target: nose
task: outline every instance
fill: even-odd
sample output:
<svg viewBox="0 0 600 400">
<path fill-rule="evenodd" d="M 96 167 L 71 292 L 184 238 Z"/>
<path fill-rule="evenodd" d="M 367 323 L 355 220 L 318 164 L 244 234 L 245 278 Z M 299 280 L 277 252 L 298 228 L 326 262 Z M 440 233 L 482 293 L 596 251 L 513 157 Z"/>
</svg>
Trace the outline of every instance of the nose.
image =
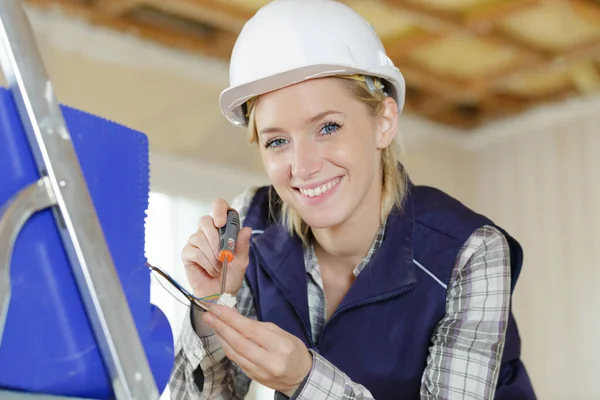
<svg viewBox="0 0 600 400">
<path fill-rule="evenodd" d="M 320 171 L 322 163 L 320 152 L 316 144 L 309 140 L 299 140 L 294 143 L 293 151 L 292 174 L 296 177 L 302 180 L 307 180 Z"/>
</svg>

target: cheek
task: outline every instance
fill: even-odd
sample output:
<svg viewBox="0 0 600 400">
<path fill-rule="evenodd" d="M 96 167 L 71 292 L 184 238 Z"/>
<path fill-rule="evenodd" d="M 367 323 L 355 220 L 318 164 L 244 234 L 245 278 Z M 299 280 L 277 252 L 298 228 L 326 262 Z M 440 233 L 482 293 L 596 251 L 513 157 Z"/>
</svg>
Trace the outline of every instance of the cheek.
<svg viewBox="0 0 600 400">
<path fill-rule="evenodd" d="M 288 161 L 284 154 L 270 154 L 264 151 L 260 153 L 265 171 L 270 182 L 277 188 L 286 185 L 289 179 L 290 173 L 290 166 Z"/>
<path fill-rule="evenodd" d="M 364 169 L 364 164 L 370 164 L 376 153 L 376 146 L 373 140 L 367 140 L 357 135 L 353 137 L 347 137 L 343 140 L 331 144 L 328 149 L 327 153 L 330 159 L 335 163 L 342 165 L 348 169 Z"/>
</svg>

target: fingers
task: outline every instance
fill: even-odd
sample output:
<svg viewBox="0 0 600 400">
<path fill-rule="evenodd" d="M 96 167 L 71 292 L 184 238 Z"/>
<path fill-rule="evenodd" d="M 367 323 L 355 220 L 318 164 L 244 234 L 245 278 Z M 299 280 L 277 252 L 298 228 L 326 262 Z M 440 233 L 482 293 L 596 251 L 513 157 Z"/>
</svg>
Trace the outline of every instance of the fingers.
<svg viewBox="0 0 600 400">
<path fill-rule="evenodd" d="M 216 228 L 222 227 L 226 224 L 227 218 L 227 212 L 229 208 L 229 205 L 226 200 L 222 199 L 217 199 L 213 201 L 213 214 L 214 224 Z"/>
<path fill-rule="evenodd" d="M 255 371 L 259 369 L 257 365 L 238 353 L 225 339 L 218 334 L 216 335 L 226 356 L 233 362 L 243 369 L 248 376 L 251 371 Z"/>
<path fill-rule="evenodd" d="M 239 260 L 239 265 L 247 265 L 248 261 L 249 249 L 250 245 L 250 241 L 252 233 L 252 229 L 249 227 L 245 227 L 240 229 L 236 245 L 235 254 L 235 258 Z"/>
<path fill-rule="evenodd" d="M 197 266 L 205 270 L 211 277 L 218 277 L 220 273 L 221 267 L 220 263 L 217 259 L 207 237 L 203 231 L 200 230 L 191 236 L 187 244 L 182 251 L 182 257 L 184 261 L 184 265 L 188 266 L 192 265 Z"/>
<path fill-rule="evenodd" d="M 195 259 L 197 263 L 207 271 L 212 277 L 216 277 L 220 276 L 221 266 L 220 262 L 216 258 L 212 251 L 211 246 L 207 238 L 204 234 L 201 234 L 199 239 L 200 245 L 195 254 Z"/>
<path fill-rule="evenodd" d="M 207 215 L 201 218 L 199 222 L 199 229 L 206 237 L 207 241 L 214 256 L 217 260 L 219 249 L 219 234 L 218 229 L 215 225 L 213 218 Z"/>
<path fill-rule="evenodd" d="M 215 283 L 210 279 L 206 282 L 204 277 L 219 279 L 222 269 L 222 264 L 218 257 L 220 242 L 219 228 L 225 225 L 227 218 L 227 213 L 230 207 L 227 201 L 223 199 L 216 199 L 213 203 L 213 216 L 207 215 L 200 219 L 197 232 L 190 236 L 187 244 L 182 250 L 181 256 L 189 278 L 194 281 L 193 286 L 200 286 Z M 228 274 L 232 277 L 227 280 L 227 291 L 233 294 L 237 293 L 243 281 L 246 268 L 248 264 L 248 255 L 252 231 L 251 228 L 243 228 L 238 232 L 234 260 Z M 196 274 L 197 270 L 202 270 L 202 275 Z M 195 292 L 201 289 L 193 288 Z"/>
<path fill-rule="evenodd" d="M 210 308 L 210 313 L 215 315 L 216 323 L 226 326 L 235 331 L 246 339 L 252 341 L 262 348 L 270 350 L 274 349 L 278 346 L 279 340 L 279 332 L 281 329 L 270 323 L 260 322 L 242 316 L 236 309 L 232 309 L 228 307 L 219 305 L 215 305 Z"/>
<path fill-rule="evenodd" d="M 208 323 L 221 338 L 238 354 L 247 360 L 257 360 L 266 359 L 270 356 L 267 350 L 254 341 L 244 335 L 238 330 L 225 321 L 211 311 L 210 311 L 203 316 L 204 321 Z M 255 327 L 259 326 L 259 322 L 251 320 L 236 313 L 239 318 L 249 322 L 254 322 Z M 255 328 L 256 336 L 260 335 Z M 211 310 L 215 307 L 214 305 Z"/>
</svg>

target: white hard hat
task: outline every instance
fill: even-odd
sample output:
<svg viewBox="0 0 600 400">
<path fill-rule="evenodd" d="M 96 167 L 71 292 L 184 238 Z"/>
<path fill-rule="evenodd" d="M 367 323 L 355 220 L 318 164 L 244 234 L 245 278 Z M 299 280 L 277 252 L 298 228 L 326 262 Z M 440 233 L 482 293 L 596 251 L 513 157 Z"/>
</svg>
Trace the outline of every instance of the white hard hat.
<svg viewBox="0 0 600 400">
<path fill-rule="evenodd" d="M 234 46 L 230 62 L 230 86 L 220 94 L 220 107 L 223 115 L 235 125 L 248 126 L 243 105 L 249 100 L 259 95 L 314 78 L 338 75 L 352 75 L 357 74 L 381 78 L 389 95 L 396 99 L 400 113 L 404 107 L 405 85 L 403 76 L 387 55 L 381 41 L 369 23 L 359 14 L 344 4 L 331 0 L 274 0 L 260 9 L 243 27 Z"/>
</svg>

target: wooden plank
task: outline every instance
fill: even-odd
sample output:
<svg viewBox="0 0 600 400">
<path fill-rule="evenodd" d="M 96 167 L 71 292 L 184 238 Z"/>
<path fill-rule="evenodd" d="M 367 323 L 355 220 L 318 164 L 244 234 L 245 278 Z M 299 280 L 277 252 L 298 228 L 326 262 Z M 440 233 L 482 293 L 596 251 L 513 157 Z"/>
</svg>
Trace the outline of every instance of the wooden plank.
<svg viewBox="0 0 600 400">
<path fill-rule="evenodd" d="M 494 23 L 512 14 L 523 10 L 533 5 L 539 4 L 542 0 L 506 0 L 489 3 L 485 3 L 469 10 L 463 16 L 462 21 L 467 27 L 476 31 L 489 31 Z"/>
<path fill-rule="evenodd" d="M 444 78 L 418 67 L 407 61 L 402 61 L 396 64 L 405 78 L 408 84 L 415 86 L 424 91 L 435 93 L 442 99 L 448 99 L 462 101 L 470 101 L 480 97 L 480 93 L 474 92 L 462 82 L 454 80 L 450 78 Z"/>
<path fill-rule="evenodd" d="M 576 89 L 581 93 L 591 93 L 600 90 L 600 74 L 592 61 L 581 61 L 583 62 L 574 63 L 568 70 L 572 82 Z"/>
<path fill-rule="evenodd" d="M 404 10 L 422 21 L 425 25 L 438 27 L 441 33 L 457 33 L 469 35 L 475 35 L 480 39 L 497 46 L 500 45 L 514 50 L 520 53 L 525 57 L 532 59 L 537 59 L 544 58 L 546 54 L 541 50 L 525 42 L 506 35 L 501 32 L 494 29 L 492 24 L 487 24 L 465 25 L 464 19 L 459 15 L 441 11 L 435 10 L 408 0 L 383 0 L 402 10 Z"/>
<path fill-rule="evenodd" d="M 520 67 L 508 73 L 488 79 L 485 79 L 478 82 L 474 81 L 471 85 L 471 89 L 476 92 L 481 91 L 495 90 L 497 88 L 503 86 L 505 82 L 516 77 L 525 76 L 543 69 L 552 68 L 567 68 L 571 65 L 591 59 L 595 57 L 600 57 L 600 42 L 597 42 L 573 48 L 566 53 L 560 56 L 545 62 L 542 61 L 538 62 L 523 63 Z"/>
<path fill-rule="evenodd" d="M 112 16 L 116 16 L 124 14 L 139 6 L 142 0 L 100 0 L 95 3 L 93 7 L 100 12 Z"/>
<path fill-rule="evenodd" d="M 600 2 L 596 2 L 583 0 L 572 0 L 568 2 L 568 3 L 574 12 L 578 14 L 580 18 L 587 20 L 594 24 L 600 24 Z"/>
<path fill-rule="evenodd" d="M 205 39 L 191 38 L 179 35 L 170 30 L 144 23 L 134 22 L 125 18 L 116 19 L 104 21 L 103 24 L 120 30 L 132 33 L 170 47 L 174 47 L 199 53 L 210 57 L 214 57 L 219 59 L 228 60 L 237 36 L 228 32 L 219 32 Z"/>
<path fill-rule="evenodd" d="M 419 47 L 430 43 L 444 37 L 440 33 L 434 32 L 428 32 L 426 31 L 402 36 L 394 39 L 388 39 L 384 44 L 387 53 L 390 58 L 396 62 L 398 62 L 403 59 L 415 49 Z"/>
<path fill-rule="evenodd" d="M 192 19 L 213 25 L 229 32 L 239 33 L 250 15 L 225 9 L 217 4 L 206 1 L 180 0 L 138 0 L 143 3 L 166 12 Z"/>
<path fill-rule="evenodd" d="M 100 12 L 93 8 L 67 0 L 26 0 L 31 4 L 42 8 L 57 5 L 68 15 L 84 20 L 90 23 L 116 29 L 120 31 L 136 35 L 156 42 L 168 46 L 196 52 L 212 57 L 228 60 L 237 36 L 233 33 L 219 30 L 205 39 L 185 37 L 174 31 L 131 19 L 128 15 L 116 17 Z"/>
</svg>

